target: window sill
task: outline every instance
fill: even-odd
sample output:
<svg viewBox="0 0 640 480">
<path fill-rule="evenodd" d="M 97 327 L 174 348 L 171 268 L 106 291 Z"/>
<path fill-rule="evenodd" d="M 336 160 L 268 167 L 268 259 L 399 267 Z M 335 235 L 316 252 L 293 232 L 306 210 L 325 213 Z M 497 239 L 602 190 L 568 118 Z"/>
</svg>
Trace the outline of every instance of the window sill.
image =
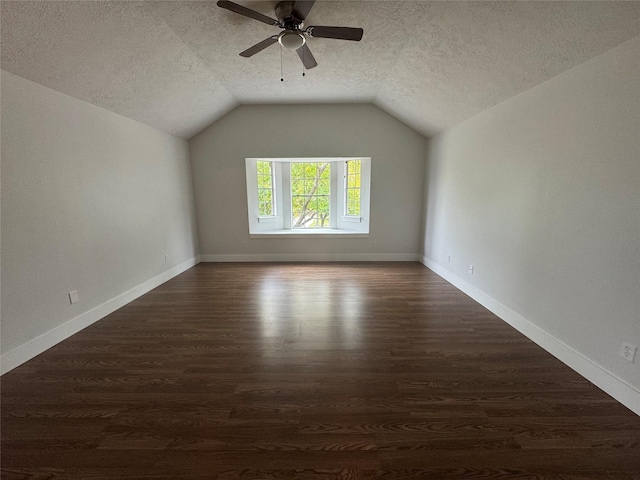
<svg viewBox="0 0 640 480">
<path fill-rule="evenodd" d="M 307 238 L 311 237 L 316 238 L 368 238 L 368 232 L 356 232 L 351 230 L 329 229 L 305 230 L 295 229 L 297 230 L 277 230 L 250 234 L 250 238 L 272 238 L 276 237 L 299 238 Z"/>
</svg>

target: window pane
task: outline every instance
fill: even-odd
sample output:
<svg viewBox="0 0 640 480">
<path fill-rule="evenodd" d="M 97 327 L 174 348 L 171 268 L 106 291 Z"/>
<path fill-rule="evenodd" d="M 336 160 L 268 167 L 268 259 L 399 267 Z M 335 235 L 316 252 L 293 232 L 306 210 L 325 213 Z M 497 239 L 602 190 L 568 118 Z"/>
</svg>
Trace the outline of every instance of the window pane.
<svg viewBox="0 0 640 480">
<path fill-rule="evenodd" d="M 317 216 L 319 224 L 318 226 L 319 228 L 328 227 L 329 225 L 330 204 L 328 196 L 319 196 L 317 200 Z"/>
<path fill-rule="evenodd" d="M 301 173 L 301 169 L 302 167 L 300 163 L 291 163 L 290 166 L 291 174 L 291 178 L 298 178 L 302 176 Z"/>
<path fill-rule="evenodd" d="M 264 211 L 264 215 L 267 216 L 271 216 L 273 213 L 271 207 L 271 203 L 266 203 L 262 206 L 261 210 Z"/>
<path fill-rule="evenodd" d="M 273 166 L 272 162 L 262 161 L 257 161 L 257 172 L 258 194 L 258 209 L 259 216 L 273 216 L 275 212 L 274 206 L 273 183 Z"/>
<path fill-rule="evenodd" d="M 360 216 L 360 197 L 361 175 L 361 160 L 351 160 L 346 162 L 346 175 L 345 208 L 345 215 L 350 216 Z"/>
<path fill-rule="evenodd" d="M 294 219 L 295 220 L 299 219 L 301 216 L 304 209 L 304 197 L 300 196 L 296 196 L 292 197 L 292 215 Z"/>
<path fill-rule="evenodd" d="M 272 191 L 270 190 L 259 190 L 258 194 L 258 198 L 260 203 L 269 204 L 273 203 L 272 202 Z"/>
<path fill-rule="evenodd" d="M 305 177 L 304 182 L 304 193 L 308 195 L 313 195 L 317 187 L 315 178 L 313 178 Z"/>
<path fill-rule="evenodd" d="M 322 195 L 328 195 L 330 192 L 330 179 L 326 178 L 322 177 L 324 178 L 319 179 L 318 186 L 317 194 Z"/>
<path fill-rule="evenodd" d="M 257 171 L 258 175 L 262 175 L 270 173 L 269 162 L 262 161 L 258 161 L 257 164 Z"/>
<path fill-rule="evenodd" d="M 271 180 L 270 176 L 266 175 L 258 175 L 258 188 L 263 189 L 270 189 L 271 187 Z"/>
<path fill-rule="evenodd" d="M 330 224 L 329 214 L 330 210 L 330 164 L 313 162 L 291 163 L 291 187 L 292 209 L 292 228 L 328 228 Z"/>
</svg>

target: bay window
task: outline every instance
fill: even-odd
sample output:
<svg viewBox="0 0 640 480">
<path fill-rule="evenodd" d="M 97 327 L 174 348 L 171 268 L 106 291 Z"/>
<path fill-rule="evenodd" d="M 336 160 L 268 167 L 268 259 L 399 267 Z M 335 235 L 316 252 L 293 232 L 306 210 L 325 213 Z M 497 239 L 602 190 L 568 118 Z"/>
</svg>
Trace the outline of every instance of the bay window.
<svg viewBox="0 0 640 480">
<path fill-rule="evenodd" d="M 286 235 L 344 235 L 363 236 L 369 233 L 369 211 L 371 159 L 367 157 L 349 158 L 246 158 L 246 172 L 249 230 L 252 236 Z"/>
</svg>

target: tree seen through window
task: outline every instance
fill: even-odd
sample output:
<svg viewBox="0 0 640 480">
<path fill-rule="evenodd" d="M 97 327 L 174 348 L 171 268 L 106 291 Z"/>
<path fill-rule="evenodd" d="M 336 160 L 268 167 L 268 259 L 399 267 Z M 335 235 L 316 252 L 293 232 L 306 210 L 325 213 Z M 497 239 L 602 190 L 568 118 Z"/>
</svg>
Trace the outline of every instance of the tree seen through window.
<svg viewBox="0 0 640 480">
<path fill-rule="evenodd" d="M 330 186 L 331 182 L 330 163 L 302 162 L 291 162 L 291 190 L 292 212 L 292 227 L 305 229 L 322 228 L 328 228 L 330 224 Z"/>
</svg>

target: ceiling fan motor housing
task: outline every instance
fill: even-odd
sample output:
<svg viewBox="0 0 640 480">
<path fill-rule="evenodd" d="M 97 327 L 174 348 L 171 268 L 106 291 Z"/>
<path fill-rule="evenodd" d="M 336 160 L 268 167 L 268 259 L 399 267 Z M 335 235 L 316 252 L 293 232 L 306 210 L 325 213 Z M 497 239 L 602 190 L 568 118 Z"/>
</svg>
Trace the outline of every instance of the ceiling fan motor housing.
<svg viewBox="0 0 640 480">
<path fill-rule="evenodd" d="M 275 8 L 276 17 L 281 23 L 282 27 L 288 30 L 292 30 L 296 31 L 301 29 L 303 25 L 303 20 L 296 18 L 293 9 L 295 1 L 289 0 L 285 0 L 278 3 Z"/>
</svg>

